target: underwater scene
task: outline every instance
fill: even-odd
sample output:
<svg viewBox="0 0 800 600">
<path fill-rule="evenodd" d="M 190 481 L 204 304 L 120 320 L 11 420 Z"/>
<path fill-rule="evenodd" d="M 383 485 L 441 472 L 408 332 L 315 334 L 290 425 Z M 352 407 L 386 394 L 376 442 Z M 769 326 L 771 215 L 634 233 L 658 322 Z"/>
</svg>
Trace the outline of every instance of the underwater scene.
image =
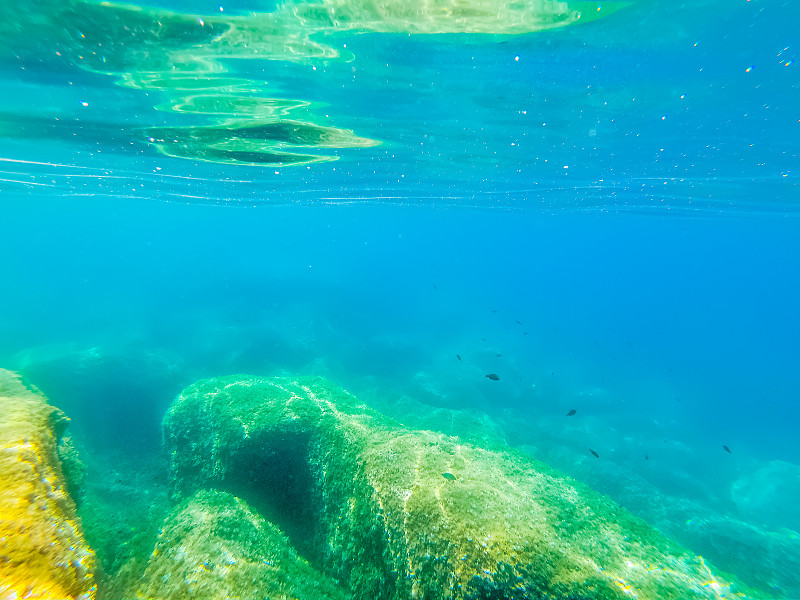
<svg viewBox="0 0 800 600">
<path fill-rule="evenodd" d="M 2 1 L 0 11 L 0 599 L 589 600 L 800 599 L 800 184 L 800 4 L 787 0 L 218 0 Z"/>
</svg>

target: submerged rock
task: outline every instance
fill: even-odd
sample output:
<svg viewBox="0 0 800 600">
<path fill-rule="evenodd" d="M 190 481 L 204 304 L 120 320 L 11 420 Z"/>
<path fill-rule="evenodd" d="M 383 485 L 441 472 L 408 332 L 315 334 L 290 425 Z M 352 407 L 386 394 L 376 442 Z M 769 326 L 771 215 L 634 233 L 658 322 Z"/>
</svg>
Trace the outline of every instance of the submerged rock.
<svg viewBox="0 0 800 600">
<path fill-rule="evenodd" d="M 800 466 L 780 460 L 773 460 L 742 476 L 731 487 L 731 498 L 743 515 L 748 515 L 752 520 L 761 522 L 773 528 L 786 527 L 800 533 L 800 481 Z"/>
<path fill-rule="evenodd" d="M 209 490 L 201 491 L 172 510 L 167 517 L 143 576 L 137 597 L 164 600 L 179 600 L 227 598 L 278 600 L 287 598 L 345 600 L 347 595 L 297 555 L 279 529 L 252 511 L 245 502 L 226 493 Z"/>
<path fill-rule="evenodd" d="M 18 354 L 16 360 L 21 373 L 51 397 L 58 396 L 60 406 L 75 419 L 74 431 L 82 434 L 83 441 L 98 448 L 116 448 L 127 446 L 126 452 L 133 453 L 158 446 L 159 424 L 169 401 L 188 381 L 180 358 L 161 350 L 144 350 L 128 347 L 84 347 L 73 344 L 32 347 Z"/>
<path fill-rule="evenodd" d="M 702 562 L 605 497 L 539 463 L 512 452 L 486 450 L 437 433 L 407 429 L 373 411 L 340 388 L 320 378 L 264 378 L 232 376 L 201 381 L 184 390 L 164 417 L 163 432 L 171 463 L 172 494 L 179 500 L 206 488 L 221 489 L 241 497 L 289 535 L 298 551 L 352 591 L 354 598 L 396 600 L 411 598 L 440 599 L 609 599 L 636 598 L 646 600 L 740 598 Z"/>
<path fill-rule="evenodd" d="M 92 598 L 95 592 L 94 575 L 94 555 L 85 542 L 77 517 L 74 503 L 64 487 L 64 479 L 57 449 L 58 436 L 63 433 L 68 420 L 64 413 L 50 405 L 42 394 L 25 386 L 17 375 L 0 369 L 0 598 Z"/>
<path fill-rule="evenodd" d="M 60 438 L 57 445 L 57 453 L 61 466 L 63 476 L 64 486 L 70 497 L 77 506 L 80 506 L 82 500 L 85 492 L 85 483 L 87 471 L 87 467 L 83 462 L 74 441 L 69 434 Z"/>
</svg>

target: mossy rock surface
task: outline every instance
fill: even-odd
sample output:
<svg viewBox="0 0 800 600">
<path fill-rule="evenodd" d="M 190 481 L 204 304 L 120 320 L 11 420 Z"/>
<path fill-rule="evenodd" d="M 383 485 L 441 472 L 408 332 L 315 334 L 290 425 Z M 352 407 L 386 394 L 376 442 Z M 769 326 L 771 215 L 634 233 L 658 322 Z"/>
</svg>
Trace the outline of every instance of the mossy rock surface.
<svg viewBox="0 0 800 600">
<path fill-rule="evenodd" d="M 229 598 L 280 600 L 287 598 L 301 598 L 305 600 L 348 600 L 346 594 L 295 552 L 285 535 L 276 527 L 249 508 L 245 502 L 227 493 L 213 490 L 202 490 L 172 510 L 166 519 L 152 555 L 145 570 L 137 597 L 164 600 L 179 600 Z"/>
<path fill-rule="evenodd" d="M 607 498 L 537 462 L 511 452 L 484 449 L 438 433 L 408 429 L 366 407 L 341 388 L 321 378 L 267 378 L 232 376 L 201 381 L 187 388 L 172 405 L 163 422 L 164 440 L 170 456 L 172 493 L 176 499 L 187 498 L 200 489 L 219 488 L 241 497 L 289 536 L 297 550 L 360 599 L 570 599 L 603 600 L 633 598 L 645 600 L 741 598 L 699 558 L 670 541 Z"/>
<path fill-rule="evenodd" d="M 0 598 L 93 598 L 96 590 L 94 580 L 95 558 L 85 541 L 74 504 L 65 486 L 65 480 L 58 454 L 58 439 L 64 432 L 69 420 L 63 412 L 49 404 L 44 396 L 34 388 L 26 386 L 16 373 L 0 369 Z"/>
</svg>

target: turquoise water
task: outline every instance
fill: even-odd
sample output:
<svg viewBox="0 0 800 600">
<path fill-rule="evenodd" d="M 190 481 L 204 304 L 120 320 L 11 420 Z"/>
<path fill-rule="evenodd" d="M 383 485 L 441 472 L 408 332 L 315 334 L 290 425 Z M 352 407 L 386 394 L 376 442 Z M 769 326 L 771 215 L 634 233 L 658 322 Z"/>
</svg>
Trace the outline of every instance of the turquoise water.
<svg viewBox="0 0 800 600">
<path fill-rule="evenodd" d="M 796 3 L 765 0 L 591 3 L 361 3 L 331 0 L 277 4 L 150 2 L 144 7 L 75 1 L 0 5 L 0 216 L 0 366 L 21 371 L 72 417 L 71 429 L 97 463 L 97 495 L 110 474 L 155 491 L 161 476 L 143 477 L 141 467 L 160 456 L 160 419 L 178 391 L 198 378 L 235 373 L 325 375 L 386 413 L 418 426 L 478 440 L 503 440 L 609 495 L 698 554 L 779 598 L 800 597 L 800 446 L 799 192 L 800 100 Z M 462 410 L 479 417 L 482 427 L 467 426 Z"/>
</svg>

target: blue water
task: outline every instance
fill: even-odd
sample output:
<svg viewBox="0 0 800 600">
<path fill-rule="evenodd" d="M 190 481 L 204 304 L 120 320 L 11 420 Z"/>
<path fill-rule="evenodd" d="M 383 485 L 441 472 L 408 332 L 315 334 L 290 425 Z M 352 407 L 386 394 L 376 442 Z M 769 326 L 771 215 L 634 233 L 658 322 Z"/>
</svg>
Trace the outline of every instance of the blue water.
<svg viewBox="0 0 800 600">
<path fill-rule="evenodd" d="M 526 34 L 379 31 L 374 24 L 351 30 L 319 25 L 309 39 L 338 54 L 238 58 L 214 36 L 186 42 L 187 33 L 147 41 L 142 52 L 81 27 L 85 3 L 71 2 L 71 19 L 35 27 L 6 6 L 0 33 L 0 137 L 0 367 L 19 369 L 73 417 L 72 429 L 103 451 L 145 452 L 159 447 L 161 415 L 181 388 L 200 377 L 233 373 L 326 375 L 384 411 L 432 429 L 424 414 L 439 409 L 468 410 L 488 418 L 498 437 L 596 486 L 733 573 L 743 564 L 693 537 L 684 522 L 696 507 L 795 542 L 800 520 L 794 496 L 800 489 L 800 315 L 800 189 L 798 182 L 800 99 L 796 36 L 800 7 L 795 2 L 709 0 L 692 4 L 630 1 L 596 20 Z M 176 157 L 178 127 L 221 127 L 217 148 L 253 151 L 228 133 L 253 124 L 290 122 L 347 130 L 347 143 L 280 143 L 268 149 L 339 159 L 291 166 L 259 156 L 260 165 L 220 163 L 187 143 Z M 147 5 L 187 22 L 279 10 L 270 5 L 171 2 Z M 290 101 L 281 115 L 241 107 L 191 114 L 176 109 L 200 95 L 205 102 Z M 633 481 L 682 509 L 658 515 L 630 492 Z M 759 563 L 762 579 L 778 578 L 771 591 L 782 598 L 800 589 Z M 162 82 L 131 87 L 124 78 L 157 74 Z M 215 68 L 198 72 L 197 56 Z"/>
</svg>

